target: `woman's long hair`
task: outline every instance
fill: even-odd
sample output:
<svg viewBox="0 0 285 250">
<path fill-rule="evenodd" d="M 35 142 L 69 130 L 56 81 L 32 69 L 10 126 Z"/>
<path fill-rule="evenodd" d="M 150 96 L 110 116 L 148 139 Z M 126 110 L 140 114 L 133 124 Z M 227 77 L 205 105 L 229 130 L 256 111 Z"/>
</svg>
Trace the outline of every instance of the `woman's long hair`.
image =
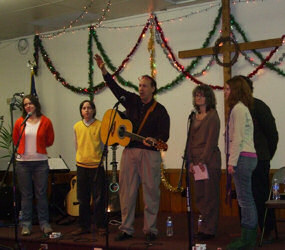
<svg viewBox="0 0 285 250">
<path fill-rule="evenodd" d="M 27 113 L 24 106 L 24 101 L 25 99 L 29 99 L 31 103 L 35 106 L 35 112 L 37 117 L 40 117 L 42 114 L 41 110 L 41 106 L 37 96 L 31 95 L 28 95 L 24 96 L 21 104 L 22 106 L 22 116 L 24 119 L 27 115 Z"/>
<path fill-rule="evenodd" d="M 239 101 L 241 102 L 246 106 L 247 106 L 249 110 L 252 110 L 253 106 L 253 99 L 252 92 L 250 88 L 245 79 L 241 76 L 235 76 L 230 79 L 227 82 L 230 88 L 230 94 L 227 101 L 230 111 Z"/>
<path fill-rule="evenodd" d="M 196 94 L 199 94 L 205 97 L 206 109 L 207 113 L 210 109 L 216 109 L 216 100 L 215 95 L 211 87 L 207 85 L 199 85 L 193 90 L 192 95 L 193 105 L 198 112 L 200 112 L 199 107 L 200 106 L 196 105 L 195 98 Z"/>
</svg>

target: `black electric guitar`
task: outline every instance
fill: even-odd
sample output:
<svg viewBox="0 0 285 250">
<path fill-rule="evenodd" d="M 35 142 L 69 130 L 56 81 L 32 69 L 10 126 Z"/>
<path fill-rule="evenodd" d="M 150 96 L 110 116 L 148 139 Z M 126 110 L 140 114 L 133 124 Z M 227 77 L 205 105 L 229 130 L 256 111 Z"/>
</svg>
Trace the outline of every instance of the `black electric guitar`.
<svg viewBox="0 0 285 250">
<path fill-rule="evenodd" d="M 116 143 L 120 144 L 122 146 L 126 146 L 130 143 L 131 139 L 134 140 L 143 142 L 146 138 L 137 134 L 133 133 L 132 132 L 133 127 L 131 122 L 127 119 L 122 119 L 119 114 L 119 113 L 114 110 L 110 109 L 109 109 L 104 114 L 101 126 L 101 139 L 104 144 L 107 140 L 108 132 L 112 123 L 113 119 L 114 121 L 111 130 L 108 142 L 108 145 L 112 145 Z M 159 140 L 155 143 L 151 141 L 147 141 L 150 145 L 154 146 L 156 149 L 165 151 L 168 149 L 168 145 L 164 142 L 160 140 Z"/>
</svg>

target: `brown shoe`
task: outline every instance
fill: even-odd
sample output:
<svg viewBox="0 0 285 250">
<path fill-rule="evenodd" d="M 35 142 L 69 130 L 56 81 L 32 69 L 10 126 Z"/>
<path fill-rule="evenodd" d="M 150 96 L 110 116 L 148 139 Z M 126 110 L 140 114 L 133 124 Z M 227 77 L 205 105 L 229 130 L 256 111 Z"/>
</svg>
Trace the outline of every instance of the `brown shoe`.
<svg viewBox="0 0 285 250">
<path fill-rule="evenodd" d="M 89 234 L 90 232 L 90 230 L 86 228 L 80 228 L 76 230 L 71 233 L 73 236 L 78 236 L 84 234 Z"/>
</svg>

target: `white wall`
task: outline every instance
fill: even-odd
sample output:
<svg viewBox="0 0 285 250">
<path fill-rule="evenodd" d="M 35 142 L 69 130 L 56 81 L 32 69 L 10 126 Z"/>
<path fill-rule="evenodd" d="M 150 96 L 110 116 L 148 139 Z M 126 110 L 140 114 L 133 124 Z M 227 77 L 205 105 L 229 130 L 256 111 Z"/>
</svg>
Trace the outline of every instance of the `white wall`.
<svg viewBox="0 0 285 250">
<path fill-rule="evenodd" d="M 54 145 L 48 150 L 50 157 L 57 157 L 61 155 L 71 169 L 75 169 L 75 154 L 73 138 L 73 124 L 80 119 L 78 106 L 81 101 L 90 97 L 76 94 L 62 86 L 51 74 L 40 56 L 39 67 L 39 73 L 36 79 L 36 87 L 44 113 L 53 121 L 56 137 Z M 211 29 L 219 7 L 215 7 L 197 14 L 171 22 L 163 22 L 168 19 L 185 15 L 195 10 L 203 9 L 210 4 L 157 13 L 158 20 L 162 21 L 163 32 L 168 39 L 169 45 L 176 56 L 182 50 L 200 48 Z M 88 87 L 88 55 L 87 51 L 88 29 L 83 29 L 74 33 L 69 33 L 51 40 L 43 39 L 43 44 L 55 67 L 68 82 L 75 86 Z M 157 100 L 163 104 L 167 109 L 171 118 L 171 127 L 170 138 L 168 142 L 169 150 L 164 154 L 165 168 L 181 168 L 186 137 L 187 119 L 192 107 L 191 92 L 196 85 L 191 80 L 184 80 L 181 84 L 172 89 L 157 96 Z M 285 1 L 277 0 L 266 0 L 247 3 L 243 2 L 231 6 L 233 14 L 250 41 L 281 37 L 284 33 L 284 18 Z M 4 115 L 6 127 L 10 121 L 9 106 L 5 100 L 12 97 L 14 93 L 23 91 L 29 94 L 30 86 L 30 71 L 26 65 L 28 60 L 33 60 L 33 37 L 28 37 L 30 49 L 26 55 L 21 55 L 17 49 L 17 40 L 0 43 L 0 116 Z M 253 78 L 256 97 L 263 99 L 271 108 L 276 120 L 280 138 L 277 152 L 272 162 L 272 168 L 278 168 L 285 165 L 285 161 L 283 152 L 285 147 L 285 133 L 282 128 L 285 118 L 284 106 L 285 78 L 266 68 L 261 74 Z M 144 15 L 106 22 L 106 25 L 115 27 L 128 25 L 141 24 L 141 26 L 127 29 L 98 29 L 97 34 L 107 54 L 115 66 L 119 66 L 135 44 L 149 15 Z M 150 74 L 149 57 L 147 46 L 149 31 L 147 35 L 128 65 L 121 75 L 134 83 L 138 82 L 137 77 L 143 74 Z M 179 73 L 172 67 L 160 47 L 156 45 L 157 82 L 159 87 L 171 82 Z M 98 112 L 97 118 L 102 119 L 105 111 L 113 106 L 116 101 L 110 90 L 106 89 L 94 97 Z M 208 84 L 223 86 L 223 74 L 222 69 L 219 65 L 215 64 L 206 75 L 197 79 Z M 218 102 L 218 110 L 222 124 L 219 144 L 222 152 L 224 152 L 224 142 L 223 133 L 224 129 L 223 92 L 219 90 L 215 90 Z M 247 74 L 253 71 L 253 67 L 240 56 L 233 68 L 233 74 Z M 96 67 L 94 74 L 94 81 L 95 85 L 102 81 L 102 76 Z M 201 63 L 193 72 L 198 72 L 209 62 L 209 57 L 204 57 Z M 284 52 L 284 45 L 270 61 L 276 61 Z M 186 67 L 193 59 L 178 60 Z M 1 169 L 5 168 L 7 160 L 1 160 Z M 20 111 L 15 111 L 14 115 L 15 119 L 19 117 Z M 216 34 L 211 44 L 213 45 L 220 34 Z M 117 155 L 119 161 L 122 150 L 121 146 Z M 98 52 L 94 42 L 93 50 L 94 54 Z M 261 51 L 265 57 L 270 50 Z M 281 70 L 285 70 L 284 65 L 280 65 Z M 108 157 L 111 161 L 111 153 Z"/>
</svg>

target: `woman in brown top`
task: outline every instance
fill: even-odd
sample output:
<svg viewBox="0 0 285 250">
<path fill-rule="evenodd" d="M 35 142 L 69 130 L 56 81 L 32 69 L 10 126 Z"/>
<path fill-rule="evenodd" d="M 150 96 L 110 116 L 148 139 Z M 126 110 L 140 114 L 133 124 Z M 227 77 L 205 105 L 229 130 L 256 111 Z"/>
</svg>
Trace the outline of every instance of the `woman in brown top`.
<svg viewBox="0 0 285 250">
<path fill-rule="evenodd" d="M 195 88 L 192 94 L 194 107 L 196 112 L 191 119 L 190 132 L 187 147 L 187 160 L 190 173 L 195 175 L 195 167 L 199 168 L 203 172 L 208 170 L 208 179 L 195 180 L 194 186 L 195 188 L 195 193 L 196 205 L 202 216 L 202 221 L 199 227 L 199 232 L 196 236 L 198 240 L 205 240 L 213 238 L 216 233 L 219 214 L 219 185 L 221 174 L 221 154 L 218 145 L 218 141 L 220 129 L 220 120 L 216 108 L 216 99 L 213 91 L 208 85 L 200 85 Z"/>
</svg>

